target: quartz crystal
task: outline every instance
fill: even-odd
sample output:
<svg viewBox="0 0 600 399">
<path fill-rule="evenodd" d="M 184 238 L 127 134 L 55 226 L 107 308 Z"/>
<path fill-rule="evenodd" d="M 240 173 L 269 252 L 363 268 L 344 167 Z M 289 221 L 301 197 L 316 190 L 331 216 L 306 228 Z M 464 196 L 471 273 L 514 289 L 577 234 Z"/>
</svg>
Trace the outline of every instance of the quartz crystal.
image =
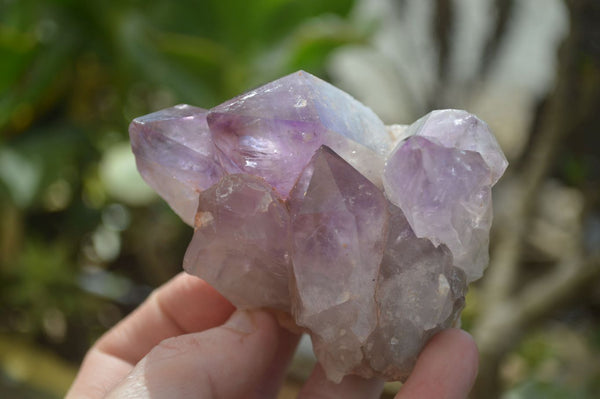
<svg viewBox="0 0 600 399">
<path fill-rule="evenodd" d="M 433 111 L 418 120 L 407 129 L 406 136 L 417 135 L 435 139 L 440 144 L 446 147 L 476 152 L 480 154 L 492 173 L 492 183 L 496 182 L 502 175 L 507 167 L 508 163 L 495 138 L 490 132 L 487 124 L 475 116 L 463 110 L 447 109 Z"/>
<path fill-rule="evenodd" d="M 388 214 L 386 199 L 380 189 L 327 147 L 322 147 L 316 153 L 302 174 L 290 197 L 289 206 L 292 222 L 293 237 L 292 258 L 294 287 L 293 298 L 293 314 L 298 325 L 309 329 L 318 356 L 325 369 L 333 371 L 329 374 L 338 380 L 362 362 L 361 348 L 377 325 L 377 310 L 374 293 L 385 242 Z"/>
<path fill-rule="evenodd" d="M 290 216 L 285 205 L 277 196 L 273 189 L 262 179 L 247 174 L 232 174 L 224 177 L 216 184 L 201 193 L 196 220 L 196 230 L 184 258 L 184 269 L 191 274 L 199 275 L 223 294 L 237 307 L 267 307 L 290 311 L 288 283 L 290 268 L 288 250 L 290 239 Z"/>
<path fill-rule="evenodd" d="M 452 252 L 443 244 L 435 247 L 429 239 L 416 237 L 401 209 L 389 203 L 389 229 L 386 239 L 386 245 L 378 276 L 375 297 L 379 311 L 378 326 L 364 347 L 365 357 L 374 374 L 401 380 L 407 377 L 421 348 L 429 338 L 442 329 L 451 325 L 458 317 L 464 305 L 464 296 L 466 292 L 466 283 L 464 271 L 452 265 Z"/>
<path fill-rule="evenodd" d="M 192 226 L 198 205 L 198 192 L 208 188 L 217 182 L 224 173 L 222 166 L 216 161 L 216 152 L 206 120 L 207 110 L 187 105 L 177 105 L 177 106 L 136 118 L 131 124 L 129 129 L 133 153 L 135 154 L 138 170 L 147 183 L 161 195 L 185 222 Z"/>
<path fill-rule="evenodd" d="M 468 283 L 480 277 L 488 261 L 489 230 L 492 222 L 491 189 L 507 167 L 506 159 L 486 124 L 464 110 L 435 110 L 409 126 L 385 126 L 372 111 L 344 92 L 302 70 L 265 85 L 208 110 L 181 105 L 135 119 L 129 128 L 132 146 L 141 175 L 195 231 L 183 261 L 185 270 L 208 281 L 238 308 L 273 308 L 282 320 L 293 320 L 294 328 L 310 333 L 317 358 L 331 381 L 338 382 L 348 374 L 402 381 L 408 376 L 422 347 L 435 333 L 454 324 L 460 316 Z"/>
<path fill-rule="evenodd" d="M 465 272 L 469 281 L 479 278 L 488 262 L 489 231 L 492 219 L 491 198 L 491 176 L 490 171 L 480 154 L 476 152 L 445 147 L 432 139 L 419 136 L 411 136 L 399 145 L 388 157 L 384 174 L 384 187 L 390 201 L 403 210 L 416 236 L 429 238 L 435 245 L 446 244 L 453 253 L 455 266 L 462 268 Z M 413 173 L 396 173 L 400 170 L 409 170 Z"/>
<path fill-rule="evenodd" d="M 380 170 L 383 166 L 383 157 L 389 150 L 390 137 L 380 119 L 369 109 L 341 90 L 305 72 L 298 72 L 237 97 L 211 109 L 207 118 L 214 142 L 223 154 L 222 163 L 229 173 L 246 173 L 262 177 L 286 198 L 298 175 L 317 149 L 324 144 L 329 146 L 348 161 L 365 174 L 375 176 L 380 179 Z"/>
</svg>

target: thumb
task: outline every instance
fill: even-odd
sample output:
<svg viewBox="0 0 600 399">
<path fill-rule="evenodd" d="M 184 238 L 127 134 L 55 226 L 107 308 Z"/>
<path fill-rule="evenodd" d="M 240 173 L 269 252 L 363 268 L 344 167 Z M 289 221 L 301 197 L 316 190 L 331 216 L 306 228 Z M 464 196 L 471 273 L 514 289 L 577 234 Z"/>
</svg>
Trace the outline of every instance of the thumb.
<svg viewBox="0 0 600 399">
<path fill-rule="evenodd" d="M 274 357 L 278 343 L 278 326 L 273 317 L 265 311 L 241 311 L 237 310 L 224 325 L 198 333 L 184 335 L 164 340 L 140 361 L 133 370 L 107 397 L 112 398 L 161 398 L 188 397 L 223 398 L 254 397 Z"/>
</svg>

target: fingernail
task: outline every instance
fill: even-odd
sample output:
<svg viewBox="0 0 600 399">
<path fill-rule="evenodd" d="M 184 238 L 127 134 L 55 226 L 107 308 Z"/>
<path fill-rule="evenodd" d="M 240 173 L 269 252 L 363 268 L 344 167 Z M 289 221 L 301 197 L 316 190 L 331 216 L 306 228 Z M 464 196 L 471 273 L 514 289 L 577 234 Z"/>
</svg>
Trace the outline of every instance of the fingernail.
<svg viewBox="0 0 600 399">
<path fill-rule="evenodd" d="M 238 310 L 232 314 L 232 315 L 225 324 L 224 326 L 229 328 L 237 332 L 244 334 L 250 334 L 254 332 L 256 328 L 250 312 L 246 310 Z"/>
</svg>

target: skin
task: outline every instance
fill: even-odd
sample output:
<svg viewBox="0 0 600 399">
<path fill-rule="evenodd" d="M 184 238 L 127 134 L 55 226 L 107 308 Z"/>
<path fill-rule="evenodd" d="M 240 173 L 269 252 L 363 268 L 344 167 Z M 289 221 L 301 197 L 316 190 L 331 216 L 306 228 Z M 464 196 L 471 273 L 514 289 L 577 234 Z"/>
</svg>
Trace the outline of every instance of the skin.
<svg viewBox="0 0 600 399">
<path fill-rule="evenodd" d="M 272 315 L 264 311 L 238 311 L 209 285 L 198 278 L 181 273 L 158 289 L 136 310 L 104 335 L 88 352 L 67 397 L 92 399 L 101 398 L 276 398 L 284 378 L 286 369 L 300 338 L 280 327 Z M 466 398 L 476 377 L 478 364 L 478 352 L 472 337 L 462 330 L 450 329 L 438 334 L 430 340 L 422 352 L 412 374 L 395 398 L 400 399 L 420 398 L 453 399 Z M 368 380 L 349 375 L 339 384 L 332 383 L 326 379 L 321 366 L 317 365 L 299 394 L 299 398 L 379 398 L 384 383 L 380 380 Z"/>
</svg>

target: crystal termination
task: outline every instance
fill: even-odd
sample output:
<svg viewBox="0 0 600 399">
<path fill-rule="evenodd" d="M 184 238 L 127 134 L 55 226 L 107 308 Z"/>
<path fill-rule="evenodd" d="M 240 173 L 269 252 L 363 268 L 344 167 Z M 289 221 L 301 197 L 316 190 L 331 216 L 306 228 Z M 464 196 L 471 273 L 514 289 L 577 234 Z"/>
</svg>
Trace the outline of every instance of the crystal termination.
<svg viewBox="0 0 600 399">
<path fill-rule="evenodd" d="M 209 110 L 183 104 L 134 119 L 129 130 L 139 172 L 184 221 L 196 229 L 183 261 L 185 271 L 205 279 L 238 308 L 273 308 L 280 314 L 289 314 L 297 327 L 311 335 L 315 353 L 330 380 L 338 382 L 347 374 L 396 380 L 406 380 L 424 343 L 437 332 L 454 324 L 460 316 L 468 283 L 481 277 L 488 262 L 489 232 L 492 220 L 491 189 L 508 165 L 500 147 L 484 122 L 463 110 L 435 110 L 409 126 L 385 126 L 371 110 L 346 93 L 306 72 L 299 71 L 239 96 Z"/>
</svg>

